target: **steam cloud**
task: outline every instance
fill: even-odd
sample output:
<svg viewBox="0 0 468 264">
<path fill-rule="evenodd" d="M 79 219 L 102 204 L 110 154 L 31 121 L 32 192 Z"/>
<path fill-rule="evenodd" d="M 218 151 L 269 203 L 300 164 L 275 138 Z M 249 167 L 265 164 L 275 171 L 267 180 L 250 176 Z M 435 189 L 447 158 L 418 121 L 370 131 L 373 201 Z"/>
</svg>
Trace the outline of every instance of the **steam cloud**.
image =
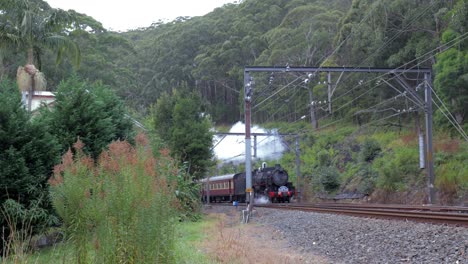
<svg viewBox="0 0 468 264">
<path fill-rule="evenodd" d="M 223 136 L 214 136 L 214 145 L 216 145 L 214 152 L 217 159 L 227 162 L 243 162 L 245 159 L 245 136 L 226 136 L 223 140 Z M 277 160 L 281 157 L 286 148 L 281 138 L 278 134 L 276 130 L 268 131 L 263 128 L 257 126 L 253 126 L 250 133 L 265 133 L 276 134 L 272 136 L 257 136 L 257 158 L 264 160 Z M 245 133 L 245 124 L 239 121 L 231 127 L 229 133 Z M 254 137 L 251 135 L 252 149 L 252 156 L 254 153 L 253 149 L 254 145 Z"/>
</svg>

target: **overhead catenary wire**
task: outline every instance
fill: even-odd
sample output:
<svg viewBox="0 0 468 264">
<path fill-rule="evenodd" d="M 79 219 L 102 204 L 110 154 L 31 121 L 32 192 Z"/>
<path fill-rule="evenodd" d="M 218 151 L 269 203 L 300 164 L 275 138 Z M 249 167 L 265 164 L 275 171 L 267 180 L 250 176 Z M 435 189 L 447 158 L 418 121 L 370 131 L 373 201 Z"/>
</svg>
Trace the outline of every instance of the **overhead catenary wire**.
<svg viewBox="0 0 468 264">
<path fill-rule="evenodd" d="M 430 57 L 429 57 L 419 62 L 410 68 L 404 69 L 402 68 L 404 67 L 412 62 L 420 59 L 443 47 L 445 47 L 445 49 L 448 49 L 456 45 L 468 37 L 468 32 L 467 32 L 463 34 L 442 45 L 441 45 L 426 53 L 398 67 L 397 67 L 393 69 L 398 69 L 409 70 L 419 66 L 421 64 L 425 62 L 430 59 L 432 58 Z M 322 129 L 325 128 L 325 127 L 343 120 L 350 117 L 345 117 L 339 120 L 338 120 L 326 125 L 319 128 L 318 129 Z M 388 74 L 389 73 L 385 73 L 378 76 L 377 77 L 366 82 L 367 83 L 371 82 Z M 320 121 L 330 116 L 330 114 L 328 114 L 318 119 L 317 121 Z M 306 133 L 308 133 L 308 129 L 303 129 L 303 132 L 299 131 L 298 134 L 299 135 Z M 297 120 L 293 122 L 297 122 L 301 120 L 302 119 Z M 389 79 L 390 80 L 396 77 L 395 76 Z M 356 86 L 352 88 L 360 87 L 359 86 L 359 85 Z M 401 74 L 400 75 L 404 74 L 404 70 Z M 312 130 L 314 131 L 317 130 L 317 129 Z M 356 98 L 352 99 L 355 100 Z M 371 88 L 372 89 L 376 87 Z M 397 91 L 399 91 L 398 88 Z"/>
<path fill-rule="evenodd" d="M 468 140 L 468 136 L 463 129 L 458 123 L 455 118 L 451 113 L 445 104 L 440 98 L 437 94 L 433 87 L 428 84 L 427 84 L 430 88 L 432 92 L 440 102 L 441 106 L 433 99 L 434 104 L 438 107 L 441 112 L 447 119 L 455 128 L 462 136 L 467 142 Z M 441 108 L 443 107 L 444 109 Z M 445 113 L 447 112 L 448 114 Z"/>
<path fill-rule="evenodd" d="M 266 101 L 277 94 L 283 90 L 288 87 L 299 79 L 301 77 L 298 77 L 296 78 L 292 81 L 285 85 L 277 91 L 260 102 L 253 107 L 251 108 L 254 109 L 258 107 Z"/>
<path fill-rule="evenodd" d="M 325 57 L 319 67 L 314 74 L 322 67 L 324 62 L 328 60 L 327 59 L 334 55 L 341 47 L 353 34 L 353 32 L 350 32 L 346 38 L 342 41 L 340 43 L 333 51 L 332 53 Z M 294 81 L 288 84 L 267 98 L 262 101 L 258 104 L 255 105 L 252 109 L 252 110 L 256 108 L 267 100 L 274 96 L 281 91 L 298 79 L 296 78 Z M 358 25 L 358 27 L 370 16 L 372 12 L 368 11 L 366 14 L 361 20 Z M 377 3 L 373 3 L 371 10 L 377 6 Z M 323 58 L 322 56 L 321 60 Z"/>
<path fill-rule="evenodd" d="M 406 70 L 412 69 L 419 66 L 423 63 L 432 58 L 430 55 L 434 53 L 436 54 L 441 52 L 437 52 L 440 48 L 448 49 L 452 47 L 458 43 L 462 41 L 468 36 L 468 32 L 467 32 L 443 44 L 408 62 L 407 62 L 400 66 L 393 69 L 401 69 L 405 70 L 404 67 L 416 61 L 419 62 Z M 340 98 L 351 92 L 360 86 L 356 86 L 346 92 L 335 99 L 335 101 Z M 368 81 L 367 83 L 387 75 L 389 74 L 387 73 L 379 75 L 375 78 Z M 330 116 L 330 113 L 318 119 L 319 121 Z M 405 71 L 398 74 L 404 76 Z M 301 107 L 301 109 L 308 108 L 307 104 L 305 107 Z M 422 60 L 422 61 L 418 61 L 423 58 L 427 56 L 428 57 Z M 328 124 L 326 126 L 333 124 L 331 123 L 336 123 L 336 121 Z M 395 75 L 388 80 L 390 80 L 396 77 Z M 359 98 L 352 98 L 353 101 Z M 303 119 L 299 119 L 293 122 L 296 122 Z M 361 94 L 361 95 L 357 97 L 361 97 L 365 94 Z M 341 121 L 347 117 L 340 119 Z M 268 99 L 273 96 L 275 95 L 271 95 Z M 343 105 L 340 109 L 344 108 Z M 324 126 L 320 127 L 324 129 Z M 372 90 L 375 86 L 371 88 Z M 276 95 L 279 91 L 275 93 Z M 263 103 L 265 101 L 265 100 L 261 102 Z M 368 91 L 364 92 L 367 93 Z"/>
<path fill-rule="evenodd" d="M 407 25 L 391 38 L 384 43 L 377 49 L 370 54 L 362 63 L 363 64 L 376 55 L 380 51 L 387 46 L 402 33 L 403 33 L 405 29 L 406 29 L 413 24 L 412 23 L 416 21 L 416 19 L 417 19 L 423 15 L 434 5 L 435 5 L 436 1 L 434 1 L 431 5 L 427 6 L 419 15 L 412 19 L 410 21 Z M 350 78 L 351 75 L 347 76 L 343 82 Z M 343 96 L 347 94 L 353 90 L 350 90 L 346 92 Z M 338 97 L 333 100 L 338 100 L 341 96 Z"/>
</svg>

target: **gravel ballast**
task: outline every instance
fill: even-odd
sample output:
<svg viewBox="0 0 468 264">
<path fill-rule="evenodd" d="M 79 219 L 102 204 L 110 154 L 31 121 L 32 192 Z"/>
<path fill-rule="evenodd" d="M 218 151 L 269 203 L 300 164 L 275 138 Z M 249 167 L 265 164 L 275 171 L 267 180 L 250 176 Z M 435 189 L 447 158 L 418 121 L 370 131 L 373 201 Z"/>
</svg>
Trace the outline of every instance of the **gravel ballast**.
<svg viewBox="0 0 468 264">
<path fill-rule="evenodd" d="M 459 263 L 468 264 L 468 228 L 452 226 L 438 225 L 405 221 L 378 219 L 319 213 L 294 211 L 284 211 L 276 209 L 260 208 L 255 208 L 256 212 L 251 220 L 252 223 L 269 226 L 275 230 L 274 236 L 282 236 L 287 238 L 289 245 L 305 253 L 312 253 L 324 256 L 336 263 Z"/>
</svg>

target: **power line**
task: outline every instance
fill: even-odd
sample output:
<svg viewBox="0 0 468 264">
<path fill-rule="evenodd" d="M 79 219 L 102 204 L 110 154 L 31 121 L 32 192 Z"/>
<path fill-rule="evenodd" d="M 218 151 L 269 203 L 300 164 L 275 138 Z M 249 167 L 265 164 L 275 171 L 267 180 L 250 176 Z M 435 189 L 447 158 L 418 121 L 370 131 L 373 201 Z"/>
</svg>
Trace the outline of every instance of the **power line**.
<svg viewBox="0 0 468 264">
<path fill-rule="evenodd" d="M 444 103 L 437 94 L 433 88 L 433 87 L 428 84 L 427 84 L 433 93 L 439 101 L 444 108 L 444 109 L 441 108 L 435 100 L 433 100 L 434 104 L 438 107 L 441 112 L 455 128 L 462 136 L 468 143 L 468 137 L 466 133 L 464 131 L 462 127 L 458 123 Z M 448 116 L 445 112 L 445 110 L 448 114 Z"/>
</svg>

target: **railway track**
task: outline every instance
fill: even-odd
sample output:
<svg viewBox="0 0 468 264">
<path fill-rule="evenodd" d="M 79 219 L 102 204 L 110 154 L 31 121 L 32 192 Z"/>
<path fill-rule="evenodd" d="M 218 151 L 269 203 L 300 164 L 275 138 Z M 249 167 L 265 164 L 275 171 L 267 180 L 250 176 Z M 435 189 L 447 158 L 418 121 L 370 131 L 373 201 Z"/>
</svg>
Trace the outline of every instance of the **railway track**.
<svg viewBox="0 0 468 264">
<path fill-rule="evenodd" d="M 288 210 L 295 210 L 343 214 L 363 217 L 384 218 L 388 219 L 409 220 L 413 221 L 463 226 L 468 227 L 468 207 L 429 206 L 416 206 L 394 205 L 352 204 L 329 203 L 315 204 L 278 204 L 254 205 L 258 207 L 274 208 Z"/>
</svg>

